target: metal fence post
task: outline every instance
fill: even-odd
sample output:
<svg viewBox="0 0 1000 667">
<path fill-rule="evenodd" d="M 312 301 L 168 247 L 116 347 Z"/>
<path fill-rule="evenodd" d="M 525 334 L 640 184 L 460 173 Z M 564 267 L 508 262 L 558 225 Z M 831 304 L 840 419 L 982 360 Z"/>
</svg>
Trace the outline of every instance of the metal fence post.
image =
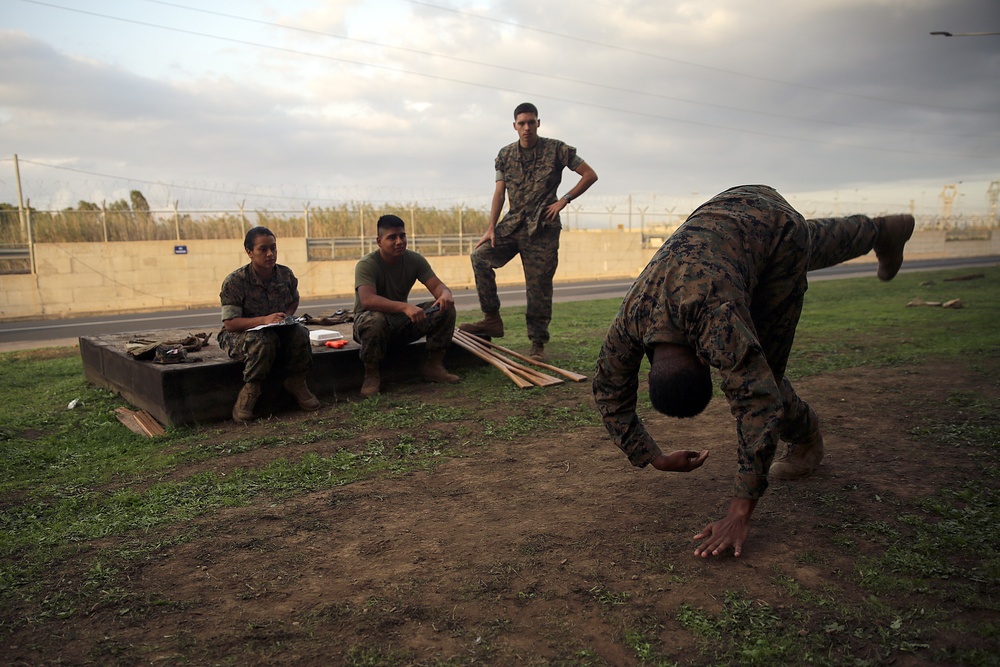
<svg viewBox="0 0 1000 667">
<path fill-rule="evenodd" d="M 35 259 L 31 213 L 29 199 L 29 205 L 25 212 L 25 216 L 27 236 L 29 251 L 29 257 L 30 271 L 32 275 L 37 274 Z"/>
</svg>

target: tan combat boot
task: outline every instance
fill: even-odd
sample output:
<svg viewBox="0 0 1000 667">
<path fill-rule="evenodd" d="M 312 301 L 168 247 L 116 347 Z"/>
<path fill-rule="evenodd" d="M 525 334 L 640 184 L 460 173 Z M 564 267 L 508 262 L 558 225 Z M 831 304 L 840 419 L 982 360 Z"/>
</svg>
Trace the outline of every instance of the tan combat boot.
<svg viewBox="0 0 1000 667">
<path fill-rule="evenodd" d="M 465 323 L 460 325 L 459 329 L 473 335 L 482 337 L 499 338 L 504 336 L 503 322 L 498 311 L 488 313 L 484 312 L 484 316 L 481 321 L 473 323 Z"/>
<path fill-rule="evenodd" d="M 380 392 L 380 370 L 378 364 L 365 364 L 365 376 L 363 384 L 359 392 L 363 398 L 367 398 Z"/>
<path fill-rule="evenodd" d="M 316 396 L 310 391 L 307 385 L 304 373 L 288 377 L 284 382 L 284 386 L 293 396 L 302 410 L 309 411 L 314 411 L 320 409 L 320 402 Z"/>
<path fill-rule="evenodd" d="M 238 395 L 232 414 L 234 420 L 240 422 L 246 422 L 254 419 L 254 408 L 261 392 L 261 385 L 257 382 L 246 382 Z"/>
<path fill-rule="evenodd" d="M 823 457 L 824 444 L 822 434 L 817 430 L 806 440 L 802 442 L 789 444 L 786 454 L 772 464 L 769 471 L 769 478 L 787 480 L 798 479 L 809 476 L 818 468 Z"/>
<path fill-rule="evenodd" d="M 461 380 L 459 377 L 447 371 L 443 364 L 443 360 L 445 353 L 444 349 L 436 351 L 428 352 L 428 357 L 423 367 L 422 371 L 423 379 L 428 382 L 457 383 Z"/>
<path fill-rule="evenodd" d="M 903 261 L 903 249 L 905 244 L 910 238 L 914 230 L 915 222 L 913 216 L 907 214 L 873 218 L 878 227 L 878 237 L 873 247 L 878 261 L 877 275 L 880 280 L 888 281 L 895 277 L 899 270 Z"/>
<path fill-rule="evenodd" d="M 538 343 L 533 342 L 528 356 L 532 359 L 544 363 L 547 361 L 544 351 L 544 344 Z"/>
</svg>

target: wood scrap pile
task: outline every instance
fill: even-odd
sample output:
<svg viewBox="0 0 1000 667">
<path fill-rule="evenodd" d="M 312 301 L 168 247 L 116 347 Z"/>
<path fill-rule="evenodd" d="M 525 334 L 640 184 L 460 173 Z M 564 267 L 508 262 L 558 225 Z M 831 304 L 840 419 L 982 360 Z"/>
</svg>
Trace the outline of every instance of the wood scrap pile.
<svg viewBox="0 0 1000 667">
<path fill-rule="evenodd" d="M 586 376 L 535 360 L 481 338 L 456 329 L 453 335 L 453 342 L 474 355 L 499 369 L 520 388 L 535 386 L 545 387 L 564 383 L 563 379 L 547 374 L 525 365 L 522 361 L 547 370 L 577 382 L 586 381 Z"/>
</svg>

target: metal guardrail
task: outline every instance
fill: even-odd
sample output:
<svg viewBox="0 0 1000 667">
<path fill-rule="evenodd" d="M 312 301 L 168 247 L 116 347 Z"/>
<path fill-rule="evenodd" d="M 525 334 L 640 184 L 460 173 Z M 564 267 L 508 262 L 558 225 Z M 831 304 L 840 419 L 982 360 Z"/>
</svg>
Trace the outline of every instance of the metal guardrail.
<svg viewBox="0 0 1000 667">
<path fill-rule="evenodd" d="M 30 250 L 27 244 L 0 244 L 0 274 L 26 274 L 31 273 L 31 255 Z"/>
<path fill-rule="evenodd" d="M 30 251 L 27 244 L 0 244 L 0 259 L 30 259 Z"/>
</svg>

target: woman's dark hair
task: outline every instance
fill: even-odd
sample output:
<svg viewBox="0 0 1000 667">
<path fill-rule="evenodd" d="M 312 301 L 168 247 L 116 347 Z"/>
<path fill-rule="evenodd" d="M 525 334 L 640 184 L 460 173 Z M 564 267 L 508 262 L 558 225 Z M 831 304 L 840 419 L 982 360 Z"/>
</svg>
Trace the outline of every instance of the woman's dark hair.
<svg viewBox="0 0 1000 667">
<path fill-rule="evenodd" d="M 262 236 L 270 236 L 275 237 L 275 234 L 267 228 L 263 226 L 255 226 L 247 232 L 244 242 L 244 246 L 247 251 L 252 251 L 257 237 Z"/>
</svg>

